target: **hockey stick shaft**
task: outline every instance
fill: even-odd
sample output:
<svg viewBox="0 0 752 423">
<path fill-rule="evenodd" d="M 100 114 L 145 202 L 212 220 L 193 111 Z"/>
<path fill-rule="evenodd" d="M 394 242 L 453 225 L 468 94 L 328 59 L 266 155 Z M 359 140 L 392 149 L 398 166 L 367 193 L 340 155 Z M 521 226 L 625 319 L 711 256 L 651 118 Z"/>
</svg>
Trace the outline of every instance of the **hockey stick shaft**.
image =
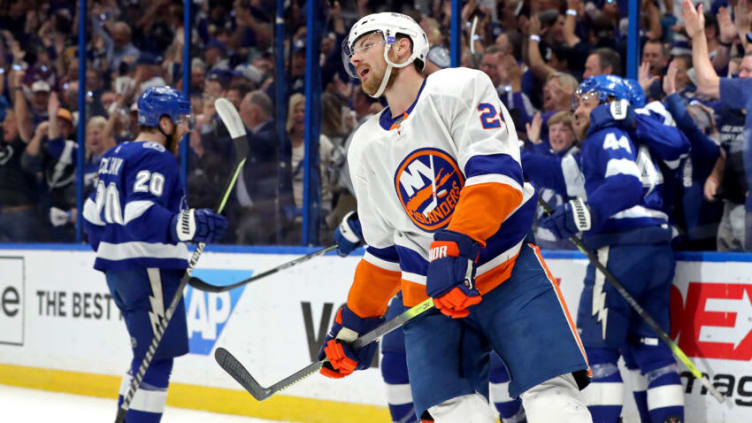
<svg viewBox="0 0 752 423">
<path fill-rule="evenodd" d="M 193 276 L 189 279 L 189 283 L 193 288 L 208 292 L 217 293 L 226 292 L 243 285 L 248 284 L 299 264 L 337 249 L 337 245 L 331 245 L 292 260 L 253 276 L 230 285 L 220 286 L 211 284 L 197 277 Z"/>
<path fill-rule="evenodd" d="M 261 401 L 317 372 L 327 362 L 326 358 L 312 363 L 268 387 L 261 386 L 242 364 L 226 349 L 219 347 L 215 352 L 215 358 L 219 365 L 248 391 L 256 400 Z M 388 333 L 401 327 L 409 321 L 434 307 L 433 299 L 429 298 L 420 303 L 358 338 L 352 344 L 354 348 L 358 349 L 375 341 Z"/>
<path fill-rule="evenodd" d="M 115 423 L 123 423 L 131 402 L 137 390 L 140 385 L 169 324 L 182 298 L 183 292 L 200 257 L 206 244 L 199 243 L 189 259 L 188 265 L 168 308 L 165 312 L 163 319 L 158 319 L 151 343 L 136 373 L 131 380 L 128 391 L 117 413 Z M 231 174 L 219 203 L 215 210 L 218 214 L 222 212 L 247 158 L 248 146 L 245 134 L 245 130 L 233 105 L 224 99 L 217 99 L 215 105 L 223 121 L 229 130 L 236 148 L 236 161 L 233 173 Z M 225 116 L 230 106 L 229 112 L 234 112 L 231 117 Z M 237 127 L 239 121 L 241 126 Z"/>
<path fill-rule="evenodd" d="M 595 254 L 585 247 L 584 242 L 575 235 L 568 239 L 580 251 L 586 255 L 591 264 L 604 275 L 606 279 L 635 311 L 653 330 L 660 338 L 663 342 L 667 344 L 673 353 L 706 388 L 720 403 L 724 402 L 725 398 L 710 382 L 708 378 L 703 376 L 702 372 L 695 366 L 691 360 L 681 349 L 647 312 L 642 307 L 618 280 L 607 268 L 604 264 L 600 262 Z M 550 216 L 554 213 L 553 209 L 546 201 L 539 197 L 538 202 L 544 210 L 546 214 Z"/>
</svg>

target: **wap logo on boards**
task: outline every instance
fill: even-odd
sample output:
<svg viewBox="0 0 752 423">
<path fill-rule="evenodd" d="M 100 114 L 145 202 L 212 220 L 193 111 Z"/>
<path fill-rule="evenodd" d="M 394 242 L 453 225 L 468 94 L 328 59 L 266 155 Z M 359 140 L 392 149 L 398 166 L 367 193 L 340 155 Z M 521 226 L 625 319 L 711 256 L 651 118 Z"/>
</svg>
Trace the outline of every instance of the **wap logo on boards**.
<svg viewBox="0 0 752 423">
<path fill-rule="evenodd" d="M 216 293 L 209 293 L 188 287 L 185 292 L 186 315 L 189 339 L 189 349 L 191 354 L 209 355 L 221 334 L 246 286 L 241 286 L 228 292 Z M 193 275 L 215 285 L 229 284 L 250 277 L 253 272 L 245 270 L 206 269 L 196 269 Z"/>
<path fill-rule="evenodd" d="M 412 152 L 400 164 L 395 174 L 395 190 L 404 209 L 414 224 L 426 231 L 435 231 L 444 227 L 448 224 L 459 198 L 460 191 L 464 184 L 464 177 L 453 157 L 441 150 L 433 148 L 424 148 Z"/>
</svg>

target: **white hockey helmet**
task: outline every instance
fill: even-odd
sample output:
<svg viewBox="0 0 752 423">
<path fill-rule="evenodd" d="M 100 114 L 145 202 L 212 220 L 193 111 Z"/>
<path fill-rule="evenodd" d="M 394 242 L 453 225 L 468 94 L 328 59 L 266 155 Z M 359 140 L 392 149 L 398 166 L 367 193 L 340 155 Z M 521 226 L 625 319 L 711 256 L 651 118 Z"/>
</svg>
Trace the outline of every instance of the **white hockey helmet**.
<svg viewBox="0 0 752 423">
<path fill-rule="evenodd" d="M 347 37 L 343 42 L 342 51 L 343 64 L 349 75 L 353 78 L 358 78 L 357 74 L 350 61 L 354 53 L 353 48 L 357 40 L 363 36 L 376 32 L 382 35 L 385 43 L 384 58 L 388 66 L 378 91 L 372 97 L 380 97 L 385 89 L 393 67 L 400 68 L 410 65 L 417 59 L 421 62 L 421 72 L 425 66 L 429 45 L 426 34 L 416 21 L 407 15 L 399 13 L 384 12 L 367 15 L 356 22 L 352 27 Z M 412 54 L 405 62 L 399 64 L 392 62 L 388 55 L 389 48 L 397 39 L 398 34 L 408 36 L 412 42 Z"/>
</svg>

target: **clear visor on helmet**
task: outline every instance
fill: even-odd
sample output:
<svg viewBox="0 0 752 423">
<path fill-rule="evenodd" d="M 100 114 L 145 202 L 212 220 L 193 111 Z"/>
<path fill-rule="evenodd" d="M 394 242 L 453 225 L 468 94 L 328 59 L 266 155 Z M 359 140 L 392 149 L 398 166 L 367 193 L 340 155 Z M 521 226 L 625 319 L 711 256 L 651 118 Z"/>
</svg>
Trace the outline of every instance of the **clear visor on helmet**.
<svg viewBox="0 0 752 423">
<path fill-rule="evenodd" d="M 179 125 L 183 124 L 187 126 L 188 130 L 191 131 L 195 128 L 195 116 L 191 114 L 186 114 L 188 115 L 178 115 L 175 120 L 174 123 L 175 125 Z"/>
<path fill-rule="evenodd" d="M 579 107 L 579 105 L 590 100 L 592 98 L 597 98 L 599 94 L 595 91 L 583 92 L 579 89 L 572 95 L 571 102 L 571 110 L 574 111 Z"/>
<path fill-rule="evenodd" d="M 349 37 L 342 41 L 342 57 L 343 65 L 349 76 L 354 79 L 358 79 L 359 77 L 357 72 L 351 61 L 352 57 L 357 53 L 364 54 L 372 48 L 386 44 L 386 41 L 380 31 L 372 31 L 361 36 L 350 46 L 348 42 Z"/>
</svg>

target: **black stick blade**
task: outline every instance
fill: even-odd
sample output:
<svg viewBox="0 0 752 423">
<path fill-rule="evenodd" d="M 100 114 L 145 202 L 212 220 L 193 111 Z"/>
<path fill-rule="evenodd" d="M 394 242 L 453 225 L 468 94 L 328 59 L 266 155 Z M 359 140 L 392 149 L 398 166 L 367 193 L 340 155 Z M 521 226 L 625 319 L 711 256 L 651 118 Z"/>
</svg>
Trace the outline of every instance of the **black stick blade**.
<svg viewBox="0 0 752 423">
<path fill-rule="evenodd" d="M 189 280 L 188 284 L 195 289 L 203 291 L 212 293 L 216 293 L 225 292 L 226 290 L 224 286 L 218 286 L 210 284 L 197 277 L 192 276 Z"/>
<path fill-rule="evenodd" d="M 253 396 L 256 400 L 261 401 L 269 397 L 273 393 L 271 389 L 263 387 L 255 380 L 241 363 L 228 351 L 222 347 L 218 347 L 215 352 L 215 359 L 219 365 Z"/>
</svg>

